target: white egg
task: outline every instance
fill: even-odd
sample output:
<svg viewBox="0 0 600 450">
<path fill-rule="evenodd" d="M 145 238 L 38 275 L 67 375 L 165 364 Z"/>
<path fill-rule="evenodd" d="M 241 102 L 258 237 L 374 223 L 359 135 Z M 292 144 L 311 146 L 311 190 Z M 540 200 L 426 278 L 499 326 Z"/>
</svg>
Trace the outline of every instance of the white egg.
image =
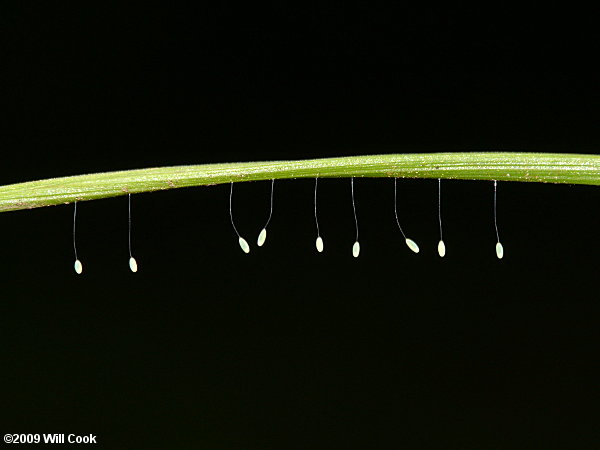
<svg viewBox="0 0 600 450">
<path fill-rule="evenodd" d="M 446 249 L 443 240 L 440 240 L 438 244 L 438 252 L 440 257 L 444 257 L 446 253 Z"/>
<path fill-rule="evenodd" d="M 316 247 L 318 251 L 319 252 L 323 252 L 324 246 L 322 238 L 319 235 L 316 240 Z"/>
<path fill-rule="evenodd" d="M 406 243 L 409 248 L 415 253 L 419 253 L 419 248 L 418 246 L 412 239 L 406 238 Z"/>
<path fill-rule="evenodd" d="M 247 242 L 244 238 L 240 237 L 239 238 L 239 244 L 242 250 L 247 254 L 250 252 L 250 248 Z"/>
<path fill-rule="evenodd" d="M 502 245 L 499 241 L 496 245 L 496 252 L 498 259 L 502 259 L 504 255 L 504 250 Z"/>
<path fill-rule="evenodd" d="M 260 233 L 257 240 L 257 244 L 259 247 L 263 245 L 265 242 L 267 235 L 267 231 L 265 227 Z"/>
<path fill-rule="evenodd" d="M 358 241 L 356 241 L 353 246 L 352 253 L 355 258 L 359 256 L 360 250 L 360 245 Z"/>
</svg>

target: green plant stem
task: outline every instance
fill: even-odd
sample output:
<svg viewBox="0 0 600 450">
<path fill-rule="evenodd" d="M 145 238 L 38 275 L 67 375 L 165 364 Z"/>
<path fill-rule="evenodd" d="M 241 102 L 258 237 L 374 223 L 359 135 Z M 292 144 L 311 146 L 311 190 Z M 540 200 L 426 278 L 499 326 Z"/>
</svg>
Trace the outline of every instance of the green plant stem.
<svg viewBox="0 0 600 450">
<path fill-rule="evenodd" d="M 441 153 L 373 155 L 290 161 L 251 162 L 195 165 L 153 168 L 92 174 L 41 180 L 15 184 L 0 187 L 0 211 L 7 211 L 25 209 L 112 197 L 126 194 L 223 183 L 262 180 L 325 177 L 384 177 L 514 181 L 600 185 L 600 156 L 583 154 L 518 153 L 472 152 L 468 153 Z"/>
</svg>

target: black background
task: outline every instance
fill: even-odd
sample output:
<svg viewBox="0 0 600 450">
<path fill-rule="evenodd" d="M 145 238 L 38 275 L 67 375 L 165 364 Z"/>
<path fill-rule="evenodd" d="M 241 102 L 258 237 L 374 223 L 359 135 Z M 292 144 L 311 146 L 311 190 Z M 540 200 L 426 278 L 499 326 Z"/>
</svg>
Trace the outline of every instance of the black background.
<svg viewBox="0 0 600 450">
<path fill-rule="evenodd" d="M 249 255 L 241 253 L 228 218 L 228 185 L 133 196 L 133 249 L 141 270 L 131 275 L 127 265 L 127 202 L 125 197 L 79 204 L 77 240 L 85 274 L 75 276 L 71 243 L 72 205 L 2 214 L 0 330 L 1 433 L 93 433 L 104 448 L 306 449 L 311 448 L 597 448 L 599 327 L 598 274 L 600 195 L 594 187 L 499 183 L 498 220 L 506 257 L 495 259 L 491 182 L 443 181 L 443 216 L 447 258 L 437 257 L 437 183 L 431 180 L 399 180 L 399 211 L 405 231 L 422 246 L 414 256 L 402 242 L 393 217 L 393 182 L 388 179 L 356 179 L 355 187 L 362 251 L 358 260 L 351 257 L 354 229 L 348 179 L 323 179 L 319 186 L 319 213 L 325 253 L 316 254 L 311 180 L 276 181 L 274 211 L 265 248 L 253 244 L 268 215 L 269 182 L 236 184 L 233 210 L 238 228 L 253 247 Z M 408 8 L 338 2 L 205 7 L 111 5 L 45 6 L 2 7 L 1 183 L 92 172 L 168 165 L 385 153 L 500 150 L 597 153 L 600 97 L 593 63 L 598 53 L 594 14 L 560 9 L 528 12 L 501 7 Z"/>
</svg>

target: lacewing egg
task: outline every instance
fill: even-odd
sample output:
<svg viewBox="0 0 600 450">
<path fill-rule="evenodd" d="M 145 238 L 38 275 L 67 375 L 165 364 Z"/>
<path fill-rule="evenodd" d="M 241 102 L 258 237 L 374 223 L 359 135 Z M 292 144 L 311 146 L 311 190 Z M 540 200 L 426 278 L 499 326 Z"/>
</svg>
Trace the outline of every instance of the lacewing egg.
<svg viewBox="0 0 600 450">
<path fill-rule="evenodd" d="M 74 264 L 74 268 L 76 273 L 79 274 L 81 274 L 83 269 L 82 264 L 80 261 L 80 260 L 77 259 Z"/>
<path fill-rule="evenodd" d="M 132 272 L 137 272 L 138 268 L 137 263 L 135 259 L 136 258 L 130 257 L 129 262 L 129 266 Z"/>
<path fill-rule="evenodd" d="M 499 241 L 496 245 L 496 254 L 498 258 L 498 259 L 502 259 L 504 255 L 504 252 L 502 244 Z"/>
<path fill-rule="evenodd" d="M 244 238 L 240 237 L 239 238 L 239 244 L 242 250 L 247 254 L 250 252 L 250 248 L 247 242 Z"/>
<path fill-rule="evenodd" d="M 443 240 L 440 240 L 438 244 L 438 252 L 440 257 L 444 257 L 446 253 L 446 249 Z"/>
<path fill-rule="evenodd" d="M 412 239 L 406 238 L 406 243 L 409 248 L 415 253 L 419 253 L 419 248 L 418 246 Z"/>
<path fill-rule="evenodd" d="M 267 236 L 267 232 L 266 228 L 263 228 L 263 229 L 260 233 L 257 240 L 257 244 L 259 247 L 263 245 L 265 242 Z"/>
<path fill-rule="evenodd" d="M 359 256 L 360 250 L 360 245 L 358 241 L 356 241 L 353 246 L 352 253 L 355 258 Z"/>
<path fill-rule="evenodd" d="M 316 240 L 316 247 L 318 251 L 319 252 L 323 252 L 324 246 L 322 238 L 319 235 Z"/>
</svg>

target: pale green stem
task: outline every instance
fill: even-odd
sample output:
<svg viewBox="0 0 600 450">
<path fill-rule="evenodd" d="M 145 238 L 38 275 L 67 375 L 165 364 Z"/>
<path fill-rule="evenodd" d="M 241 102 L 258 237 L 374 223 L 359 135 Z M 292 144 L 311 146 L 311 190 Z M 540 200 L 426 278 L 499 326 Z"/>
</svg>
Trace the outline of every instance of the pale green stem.
<svg viewBox="0 0 600 450">
<path fill-rule="evenodd" d="M 83 175 L 34 181 L 9 185 L 0 187 L 0 211 L 18 210 L 111 197 L 133 193 L 149 192 L 176 188 L 246 181 L 324 177 L 383 177 L 486 180 L 537 182 L 600 185 L 600 156 L 582 154 L 520 153 L 471 152 L 466 153 L 389 154 L 290 161 L 251 162 L 164 167 Z"/>
</svg>

